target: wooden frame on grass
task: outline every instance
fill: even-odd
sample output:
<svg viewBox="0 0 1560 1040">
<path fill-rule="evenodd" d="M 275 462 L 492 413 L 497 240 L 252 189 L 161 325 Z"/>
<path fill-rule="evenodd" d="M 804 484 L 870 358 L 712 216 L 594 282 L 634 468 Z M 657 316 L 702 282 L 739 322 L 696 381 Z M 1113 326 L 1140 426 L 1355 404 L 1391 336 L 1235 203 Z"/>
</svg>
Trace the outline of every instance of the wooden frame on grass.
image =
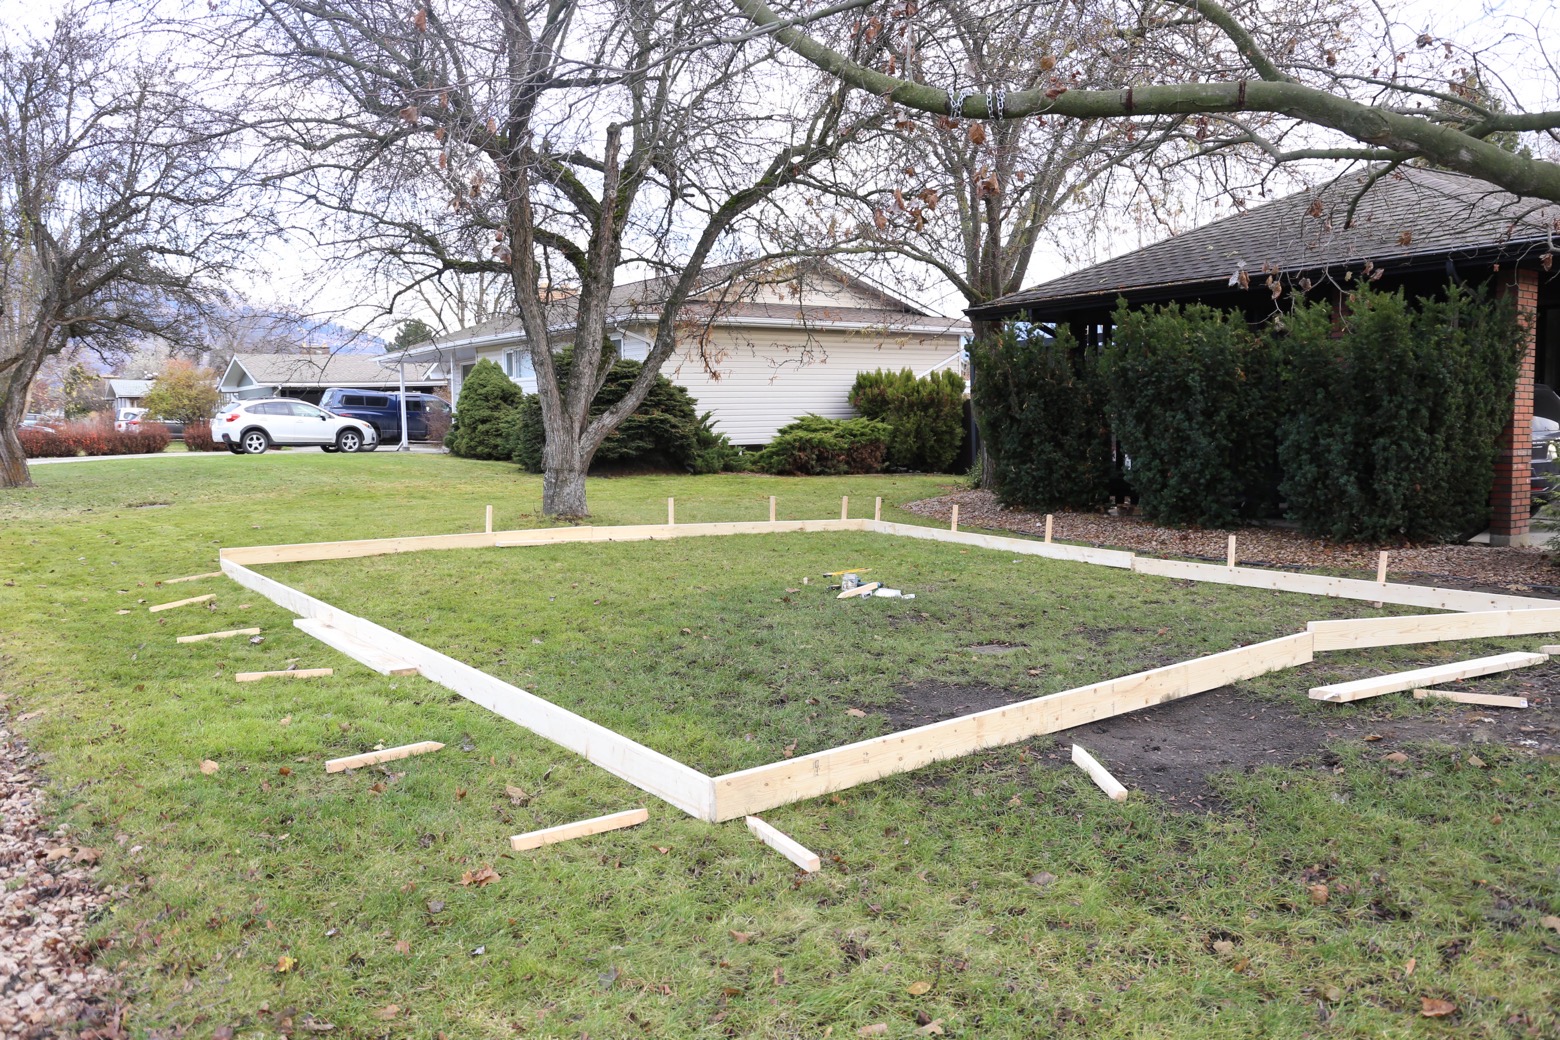
<svg viewBox="0 0 1560 1040">
<path fill-rule="evenodd" d="M 231 579 L 299 615 L 298 627 L 375 670 L 392 674 L 410 669 L 559 745 L 695 817 L 712 822 L 730 820 L 915 769 L 928 764 L 1074 727 L 1310 662 L 1323 651 L 1485 637 L 1560 632 L 1560 605 L 1548 600 L 1281 571 L 1144 557 L 1130 552 L 872 520 L 836 519 L 557 528 L 222 549 L 221 568 Z M 253 565 L 340 559 L 426 550 L 645 540 L 788 532 L 863 532 L 922 539 L 1135 571 L 1147 575 L 1456 612 L 1443 614 L 1311 622 L 1303 632 L 713 778 L 638 742 L 410 639 L 256 572 Z"/>
</svg>

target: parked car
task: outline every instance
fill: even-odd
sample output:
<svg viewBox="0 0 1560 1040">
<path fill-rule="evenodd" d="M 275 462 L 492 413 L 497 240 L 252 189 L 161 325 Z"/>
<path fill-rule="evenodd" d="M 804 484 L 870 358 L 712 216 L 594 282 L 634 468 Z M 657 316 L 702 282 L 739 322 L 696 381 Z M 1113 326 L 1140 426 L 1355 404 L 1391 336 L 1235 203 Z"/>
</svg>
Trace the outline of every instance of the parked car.
<svg viewBox="0 0 1560 1040">
<path fill-rule="evenodd" d="M 1550 502 L 1554 495 L 1556 474 L 1560 472 L 1560 422 L 1536 414 L 1532 420 L 1531 459 L 1530 479 L 1531 509 L 1533 513 Z"/>
<path fill-rule="evenodd" d="M 334 414 L 356 418 L 373 425 L 379 436 L 379 443 L 399 442 L 401 435 L 401 394 L 393 392 L 378 392 L 347 388 L 327 388 L 322 395 L 321 406 Z M 451 409 L 448 403 L 431 394 L 407 392 L 406 397 L 406 416 L 409 440 L 420 441 L 441 439 L 448 428 Z"/>
<path fill-rule="evenodd" d="M 114 428 L 116 432 L 134 432 L 138 429 L 143 417 L 148 409 L 137 407 L 128 407 L 119 410 L 115 417 Z"/>
<path fill-rule="evenodd" d="M 328 451 L 352 453 L 377 447 L 379 437 L 371 425 L 356 419 L 339 416 L 303 401 L 281 398 L 239 401 L 221 409 L 212 423 L 212 438 L 236 454 L 262 454 L 272 446 L 318 446 Z"/>
</svg>

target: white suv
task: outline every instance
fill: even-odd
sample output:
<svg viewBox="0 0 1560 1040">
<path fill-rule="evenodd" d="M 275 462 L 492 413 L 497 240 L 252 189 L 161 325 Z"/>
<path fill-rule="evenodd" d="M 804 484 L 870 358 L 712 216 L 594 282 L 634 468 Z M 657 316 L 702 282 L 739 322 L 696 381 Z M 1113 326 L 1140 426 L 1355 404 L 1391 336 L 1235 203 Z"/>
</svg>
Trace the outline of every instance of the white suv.
<svg viewBox="0 0 1560 1040">
<path fill-rule="evenodd" d="M 236 402 L 220 410 L 212 423 L 212 438 L 236 454 L 262 454 L 272 446 L 318 446 L 330 451 L 353 453 L 377 446 L 377 436 L 372 426 L 359 420 L 337 416 L 316 406 L 298 400 L 274 398 Z"/>
</svg>

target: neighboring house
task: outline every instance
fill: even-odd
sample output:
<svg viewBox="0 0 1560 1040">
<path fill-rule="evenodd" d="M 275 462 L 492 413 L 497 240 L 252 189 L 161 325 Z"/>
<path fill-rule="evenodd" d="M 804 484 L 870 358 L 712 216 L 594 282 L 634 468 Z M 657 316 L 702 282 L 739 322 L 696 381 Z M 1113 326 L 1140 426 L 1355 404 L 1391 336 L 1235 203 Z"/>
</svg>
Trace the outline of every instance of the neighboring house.
<svg viewBox="0 0 1560 1040">
<path fill-rule="evenodd" d="M 378 357 L 325 352 L 304 354 L 239 354 L 234 356 L 220 378 L 218 388 L 224 401 L 270 397 L 289 397 L 317 404 L 325 388 L 334 387 L 384 391 L 394 391 L 400 388 L 400 375 L 396 370 L 384 368 Z M 448 385 L 443 377 L 430 373 L 431 365 L 408 366 L 405 390 L 433 393 Z"/>
<path fill-rule="evenodd" d="M 756 272 L 728 266 L 707 272 L 703 288 L 692 296 L 679 315 L 677 347 L 660 372 L 695 397 L 699 412 L 711 411 L 714 428 L 741 446 L 768 444 L 780 427 L 809 412 L 836 418 L 853 415 L 847 396 L 860 371 L 912 369 L 918 376 L 948 366 L 963 371 L 968 322 L 934 315 L 878 287 L 819 261 Z M 518 318 L 505 315 L 386 356 L 381 363 L 434 363 L 450 375 L 457 402 L 461 380 L 481 358 L 492 360 L 529 394 L 537 388 L 528 348 Z M 644 360 L 657 329 L 657 311 L 668 283 L 664 278 L 617 285 L 608 301 L 607 334 L 624 359 Z M 572 341 L 575 300 L 557 299 L 549 305 L 555 349 Z"/>
<path fill-rule="evenodd" d="M 127 408 L 143 408 L 143 400 L 155 381 L 151 379 L 135 379 L 107 378 L 105 381 L 106 397 L 112 401 L 114 416 L 118 416 Z"/>
<path fill-rule="evenodd" d="M 1514 387 L 1514 420 L 1500 439 L 1490 536 L 1495 544 L 1519 544 L 1526 540 L 1530 508 L 1531 429 L 1535 381 L 1553 386 L 1560 378 L 1560 266 L 1553 255 L 1560 232 L 1560 206 L 1519 199 L 1484 182 L 1457 175 L 1404 166 L 1370 184 L 1381 171 L 1349 175 L 1320 189 L 1303 191 L 967 311 L 972 318 L 1068 326 L 1080 343 L 1097 346 L 1107 338 L 1118 298 L 1132 305 L 1195 301 L 1244 313 L 1253 323 L 1271 317 L 1290 291 L 1340 301 L 1346 288 L 1368 279 L 1384 290 L 1402 288 L 1410 295 L 1434 295 L 1449 281 L 1493 284 L 1499 292 L 1513 293 L 1533 332 Z"/>
</svg>

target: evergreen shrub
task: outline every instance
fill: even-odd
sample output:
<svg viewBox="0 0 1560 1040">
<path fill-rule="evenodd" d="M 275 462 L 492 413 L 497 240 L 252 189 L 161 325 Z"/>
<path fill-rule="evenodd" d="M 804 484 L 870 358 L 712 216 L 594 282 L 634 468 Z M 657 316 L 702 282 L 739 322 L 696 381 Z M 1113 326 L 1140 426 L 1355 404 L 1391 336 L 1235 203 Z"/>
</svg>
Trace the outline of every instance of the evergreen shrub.
<svg viewBox="0 0 1560 1040">
<path fill-rule="evenodd" d="M 1020 330 L 1010 325 L 997 337 L 974 345 L 973 391 L 981 435 L 991 461 L 994 491 L 1003 505 L 1039 509 L 1096 509 L 1108 500 L 1112 473 L 1110 432 L 1105 409 L 1105 391 L 1096 365 L 1066 328 L 1059 328 L 1054 338 L 1033 327 Z"/>
<path fill-rule="evenodd" d="M 519 421 L 524 392 L 493 361 L 479 360 L 463 383 L 451 427 L 445 442 L 451 453 L 462 457 L 486 460 L 505 460 L 511 457 L 516 425 Z"/>
<path fill-rule="evenodd" d="M 831 419 L 809 414 L 781 428 L 769 445 L 752 457 L 753 468 L 765 472 L 780 475 L 834 475 L 872 473 L 881 470 L 885 464 L 892 429 L 885 423 L 865 418 Z"/>
<path fill-rule="evenodd" d="M 964 436 L 963 410 L 964 380 L 958 373 L 945 370 L 918 379 L 909 368 L 896 372 L 883 370 L 859 373 L 850 394 L 850 404 L 865 418 L 886 422 L 892 429 L 888 446 L 888 464 L 895 467 L 933 473 L 947 472 L 953 464 Z"/>
</svg>

